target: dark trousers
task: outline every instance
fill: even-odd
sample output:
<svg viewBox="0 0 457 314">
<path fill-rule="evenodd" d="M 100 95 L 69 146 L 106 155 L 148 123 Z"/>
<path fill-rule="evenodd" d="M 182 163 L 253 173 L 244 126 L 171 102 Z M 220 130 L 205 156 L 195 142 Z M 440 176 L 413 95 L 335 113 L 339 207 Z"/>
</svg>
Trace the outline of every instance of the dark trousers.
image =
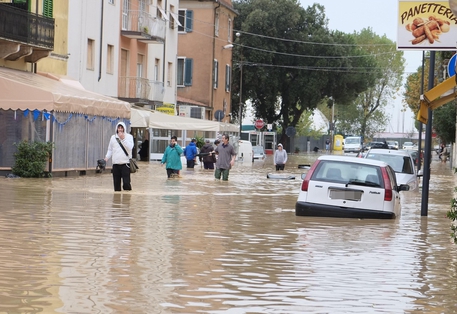
<svg viewBox="0 0 457 314">
<path fill-rule="evenodd" d="M 285 165 L 283 164 L 276 164 L 276 171 L 283 170 L 284 170 Z"/>
<path fill-rule="evenodd" d="M 195 162 L 192 158 L 192 160 L 187 160 L 187 168 L 194 168 L 195 164 Z"/>
<path fill-rule="evenodd" d="M 214 163 L 212 162 L 204 162 L 204 169 L 214 169 Z"/>
<path fill-rule="evenodd" d="M 167 168 L 169 169 L 166 169 L 168 178 L 171 178 L 173 176 L 179 176 L 179 170 L 171 169 Z"/>
<path fill-rule="evenodd" d="M 124 190 L 130 191 L 132 188 L 131 189 L 130 168 L 125 164 L 113 164 L 112 172 L 113 176 L 114 188 L 115 191 L 121 191 L 121 179 L 123 183 L 122 187 L 123 189 Z"/>
</svg>

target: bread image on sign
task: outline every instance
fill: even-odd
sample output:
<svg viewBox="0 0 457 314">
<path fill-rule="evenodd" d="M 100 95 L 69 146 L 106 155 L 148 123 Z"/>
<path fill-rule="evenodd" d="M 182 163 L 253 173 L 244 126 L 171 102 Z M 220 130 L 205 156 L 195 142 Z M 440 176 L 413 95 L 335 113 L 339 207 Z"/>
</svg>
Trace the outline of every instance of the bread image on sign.
<svg viewBox="0 0 457 314">
<path fill-rule="evenodd" d="M 406 25 L 406 29 L 411 32 L 414 38 L 411 41 L 413 45 L 419 44 L 425 40 L 429 40 L 427 41 L 432 45 L 435 41 L 439 41 L 440 34 L 449 32 L 450 28 L 450 22 L 434 16 L 430 16 L 427 20 L 420 17 L 414 19 L 412 23 Z"/>
</svg>

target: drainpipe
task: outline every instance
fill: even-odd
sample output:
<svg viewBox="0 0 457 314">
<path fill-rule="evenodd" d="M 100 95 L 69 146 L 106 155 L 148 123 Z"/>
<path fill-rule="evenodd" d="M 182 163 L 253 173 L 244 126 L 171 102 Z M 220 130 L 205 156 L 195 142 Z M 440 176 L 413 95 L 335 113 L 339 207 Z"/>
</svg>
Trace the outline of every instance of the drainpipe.
<svg viewBox="0 0 457 314">
<path fill-rule="evenodd" d="M 162 78 L 164 94 L 165 94 L 165 80 L 166 62 L 166 42 L 167 44 L 166 36 L 168 28 L 169 27 L 165 27 L 164 41 L 163 46 L 163 65 Z M 165 12 L 166 14 L 168 13 L 167 6 L 168 8 L 167 1 L 168 0 L 165 0 Z M 169 17 L 169 22 L 167 23 L 170 23 L 171 17 L 170 15 Z M 162 100 L 162 105 L 164 102 L 162 98 Z"/>
<path fill-rule="evenodd" d="M 212 73 L 214 73 L 214 68 L 213 70 L 215 56 L 216 44 L 215 46 L 216 41 L 216 37 L 213 28 L 213 57 L 211 61 L 212 67 Z M 214 92 L 213 83 L 211 80 L 211 97 L 210 104 L 212 111 L 211 109 L 211 114 L 213 113 L 214 109 L 214 102 L 213 104 L 214 98 Z M 214 15 L 213 24 L 215 27 L 216 23 L 216 13 L 219 8 L 221 5 L 219 1 L 220 0 L 213 0 L 218 4 L 214 9 Z M 210 120 L 212 120 L 212 118 L 210 115 Z"/>
<path fill-rule="evenodd" d="M 104 18 L 103 20 L 104 14 L 104 0 L 102 0 L 101 3 L 101 16 L 100 35 L 100 44 L 99 63 L 99 74 L 98 81 L 102 80 L 101 79 L 102 69 L 102 59 L 103 41 L 103 26 Z"/>
</svg>

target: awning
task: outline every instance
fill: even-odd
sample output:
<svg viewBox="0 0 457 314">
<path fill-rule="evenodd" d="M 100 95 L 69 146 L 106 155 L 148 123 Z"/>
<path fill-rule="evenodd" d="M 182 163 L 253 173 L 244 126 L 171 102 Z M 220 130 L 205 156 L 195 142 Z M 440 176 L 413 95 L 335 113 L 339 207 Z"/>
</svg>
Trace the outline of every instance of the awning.
<svg viewBox="0 0 457 314">
<path fill-rule="evenodd" d="M 77 86 L 73 86 L 61 80 L 47 77 L 29 72 L 0 67 L 0 108 L 6 110 L 10 109 L 15 110 L 40 110 L 77 113 L 89 115 L 105 116 L 109 117 L 130 118 L 130 104 L 120 100 L 88 91 Z"/>
<path fill-rule="evenodd" d="M 428 91 L 423 95 L 423 99 L 421 99 L 420 107 L 419 111 L 417 115 L 417 120 L 425 124 L 427 123 L 428 117 L 428 109 L 433 110 L 457 98 L 456 80 L 456 76 L 454 75 L 436 86 Z"/>
<path fill-rule="evenodd" d="M 170 115 L 144 108 L 133 106 L 131 109 L 131 118 L 130 116 L 131 127 L 142 127 L 159 129 L 180 130 L 212 131 L 223 133 L 224 132 L 239 132 L 239 127 L 233 124 L 219 122 L 185 117 Z"/>
<path fill-rule="evenodd" d="M 217 122 L 206 120 L 192 118 L 168 115 L 157 111 L 152 111 L 149 120 L 149 127 L 152 128 L 159 129 L 182 130 L 210 131 L 214 131 L 218 132 L 220 127 L 219 123 Z"/>
<path fill-rule="evenodd" d="M 149 123 L 149 119 L 151 112 L 151 110 L 141 108 L 132 106 L 131 111 L 130 121 L 130 125 L 131 127 L 144 128 L 148 128 Z"/>
<path fill-rule="evenodd" d="M 179 21 L 179 17 L 178 14 L 175 13 L 170 11 L 170 14 L 171 16 L 178 25 L 178 26 L 182 27 L 182 25 Z"/>
</svg>

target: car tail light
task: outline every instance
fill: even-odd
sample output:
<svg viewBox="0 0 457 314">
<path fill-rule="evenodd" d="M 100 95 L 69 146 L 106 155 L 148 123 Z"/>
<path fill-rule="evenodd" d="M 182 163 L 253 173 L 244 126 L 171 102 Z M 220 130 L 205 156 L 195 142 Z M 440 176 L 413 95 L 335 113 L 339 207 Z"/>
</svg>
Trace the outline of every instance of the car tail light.
<svg viewBox="0 0 457 314">
<path fill-rule="evenodd" d="M 391 201 L 393 196 L 391 183 L 386 168 L 382 167 L 381 170 L 384 183 L 385 193 L 384 200 L 387 201 Z"/>
<path fill-rule="evenodd" d="M 308 191 L 309 182 L 312 176 L 315 169 L 320 161 L 318 161 L 320 160 L 316 161 L 308 171 L 306 176 L 302 183 L 302 187 L 301 190 L 304 191 Z"/>
</svg>

